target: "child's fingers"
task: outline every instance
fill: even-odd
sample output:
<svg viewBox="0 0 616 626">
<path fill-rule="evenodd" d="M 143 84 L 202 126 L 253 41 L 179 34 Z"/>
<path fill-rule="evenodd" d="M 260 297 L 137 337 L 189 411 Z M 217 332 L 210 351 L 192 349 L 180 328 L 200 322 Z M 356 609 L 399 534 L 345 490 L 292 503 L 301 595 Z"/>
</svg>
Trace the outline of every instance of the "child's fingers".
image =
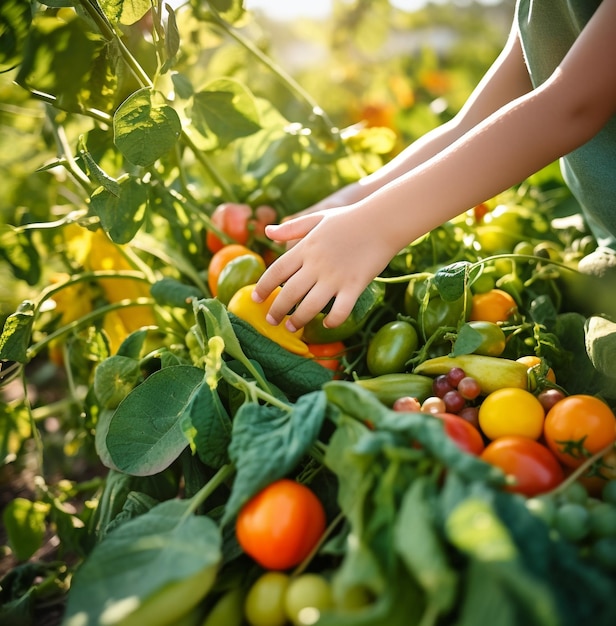
<svg viewBox="0 0 616 626">
<path fill-rule="evenodd" d="M 266 226 L 265 231 L 266 236 L 273 240 L 283 242 L 300 239 L 310 232 L 321 220 L 323 216 L 315 214 L 312 214 L 292 219 L 276 225 L 270 225 Z"/>
</svg>

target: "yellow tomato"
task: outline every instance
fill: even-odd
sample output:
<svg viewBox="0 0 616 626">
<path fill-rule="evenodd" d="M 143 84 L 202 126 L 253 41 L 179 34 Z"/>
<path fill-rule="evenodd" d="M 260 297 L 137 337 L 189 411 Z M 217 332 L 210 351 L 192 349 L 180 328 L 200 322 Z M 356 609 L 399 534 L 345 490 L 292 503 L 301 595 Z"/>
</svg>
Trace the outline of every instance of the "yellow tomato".
<svg viewBox="0 0 616 626">
<path fill-rule="evenodd" d="M 485 398 L 479 408 L 479 425 L 485 436 L 492 440 L 500 437 L 514 435 L 522 436 L 536 440 L 542 435 L 545 416 L 543 407 L 537 398 L 531 393 L 523 389 L 515 388 L 502 388 L 491 393 Z"/>
</svg>

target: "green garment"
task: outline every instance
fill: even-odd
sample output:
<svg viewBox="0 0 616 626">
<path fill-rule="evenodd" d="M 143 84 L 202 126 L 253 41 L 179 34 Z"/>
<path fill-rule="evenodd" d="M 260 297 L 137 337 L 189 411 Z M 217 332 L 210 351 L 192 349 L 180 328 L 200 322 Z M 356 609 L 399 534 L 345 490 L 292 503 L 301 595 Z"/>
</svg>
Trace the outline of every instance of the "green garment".
<svg viewBox="0 0 616 626">
<path fill-rule="evenodd" d="M 616 248 L 616 115 L 606 125 L 594 138 L 561 159 L 561 167 L 565 181 L 582 207 L 587 223 L 601 246 Z M 602 0 L 517 0 L 516 15 L 524 54 L 533 85 L 538 86 L 548 78 L 569 50 Z"/>
</svg>

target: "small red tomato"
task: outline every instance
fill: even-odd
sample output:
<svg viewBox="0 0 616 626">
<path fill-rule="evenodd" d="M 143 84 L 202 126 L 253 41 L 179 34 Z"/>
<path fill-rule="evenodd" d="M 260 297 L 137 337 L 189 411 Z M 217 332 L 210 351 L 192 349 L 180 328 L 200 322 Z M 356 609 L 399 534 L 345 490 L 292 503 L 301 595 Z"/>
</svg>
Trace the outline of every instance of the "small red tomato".
<svg viewBox="0 0 616 626">
<path fill-rule="evenodd" d="M 564 471 L 556 458 L 547 447 L 530 438 L 516 435 L 499 437 L 489 443 L 481 455 L 482 459 L 488 463 L 502 469 L 505 474 L 514 478 L 516 483 L 508 486 L 507 490 L 530 497 L 550 491 L 559 485 L 564 479 Z"/>
<path fill-rule="evenodd" d="M 248 242 L 249 234 L 248 222 L 252 217 L 252 210 L 249 205 L 245 204 L 231 203 L 224 203 L 217 206 L 211 216 L 212 223 L 221 231 L 227 235 L 237 243 L 244 245 Z M 213 254 L 226 245 L 214 232 L 208 230 L 206 237 L 206 244 L 208 248 Z"/>
<path fill-rule="evenodd" d="M 324 367 L 335 372 L 341 371 L 342 365 L 341 360 L 345 354 L 346 350 L 345 344 L 341 341 L 319 344 L 307 344 L 310 353 L 316 361 Z"/>
<path fill-rule="evenodd" d="M 463 418 L 453 414 L 447 413 L 438 413 L 434 416 L 444 421 L 444 429 L 447 434 L 463 451 L 476 456 L 480 455 L 484 449 L 484 443 L 480 433 L 471 423 Z"/>
<path fill-rule="evenodd" d="M 270 484 L 249 500 L 239 512 L 236 523 L 236 536 L 239 544 L 245 552 L 264 568 L 272 570 L 285 570 L 301 563 L 310 553 L 317 544 L 324 532 L 326 523 L 325 511 L 320 501 L 313 491 L 301 483 L 288 479 L 280 479 Z"/>
</svg>

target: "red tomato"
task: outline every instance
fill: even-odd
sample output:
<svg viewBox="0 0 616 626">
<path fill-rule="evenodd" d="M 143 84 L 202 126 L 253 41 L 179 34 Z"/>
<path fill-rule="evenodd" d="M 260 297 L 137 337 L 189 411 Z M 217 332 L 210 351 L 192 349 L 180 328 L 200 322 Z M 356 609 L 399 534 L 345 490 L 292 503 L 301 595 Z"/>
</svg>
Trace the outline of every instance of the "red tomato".
<svg viewBox="0 0 616 626">
<path fill-rule="evenodd" d="M 319 364 L 326 368 L 336 372 L 341 371 L 341 360 L 345 353 L 346 347 L 342 341 L 319 344 L 307 344 L 310 353 Z"/>
<path fill-rule="evenodd" d="M 258 493 L 241 509 L 236 522 L 236 537 L 243 550 L 264 568 L 272 570 L 285 570 L 301 563 L 315 547 L 325 530 L 326 518 L 323 506 L 315 494 L 307 487 L 293 480 L 281 479 L 271 484 Z"/>
<path fill-rule="evenodd" d="M 263 236 L 265 225 L 275 223 L 277 216 L 276 211 L 271 207 L 263 205 L 259 207 L 254 212 L 248 204 L 224 203 L 217 206 L 211 216 L 212 223 L 220 230 L 226 234 L 237 243 L 246 245 L 252 235 Z M 206 237 L 206 244 L 209 250 L 214 253 L 221 249 L 225 244 L 215 233 L 208 231 Z"/>
<path fill-rule="evenodd" d="M 479 456 L 484 449 L 484 443 L 480 433 L 472 424 L 463 418 L 453 414 L 447 413 L 438 413 L 434 415 L 444 421 L 444 429 L 448 436 L 464 451 L 475 456 Z"/>
<path fill-rule="evenodd" d="M 559 401 L 549 410 L 544 423 L 544 437 L 549 447 L 562 463 L 571 467 L 578 467 L 588 458 L 616 441 L 616 418 L 608 405 L 594 396 L 579 394 L 566 397 Z"/>
<path fill-rule="evenodd" d="M 530 497 L 550 491 L 560 484 L 564 478 L 564 471 L 556 458 L 548 448 L 530 438 L 514 435 L 497 438 L 488 444 L 481 455 L 483 460 L 502 469 L 508 476 L 512 476 L 515 480 L 514 484 L 508 486 L 507 490 Z"/>
</svg>

